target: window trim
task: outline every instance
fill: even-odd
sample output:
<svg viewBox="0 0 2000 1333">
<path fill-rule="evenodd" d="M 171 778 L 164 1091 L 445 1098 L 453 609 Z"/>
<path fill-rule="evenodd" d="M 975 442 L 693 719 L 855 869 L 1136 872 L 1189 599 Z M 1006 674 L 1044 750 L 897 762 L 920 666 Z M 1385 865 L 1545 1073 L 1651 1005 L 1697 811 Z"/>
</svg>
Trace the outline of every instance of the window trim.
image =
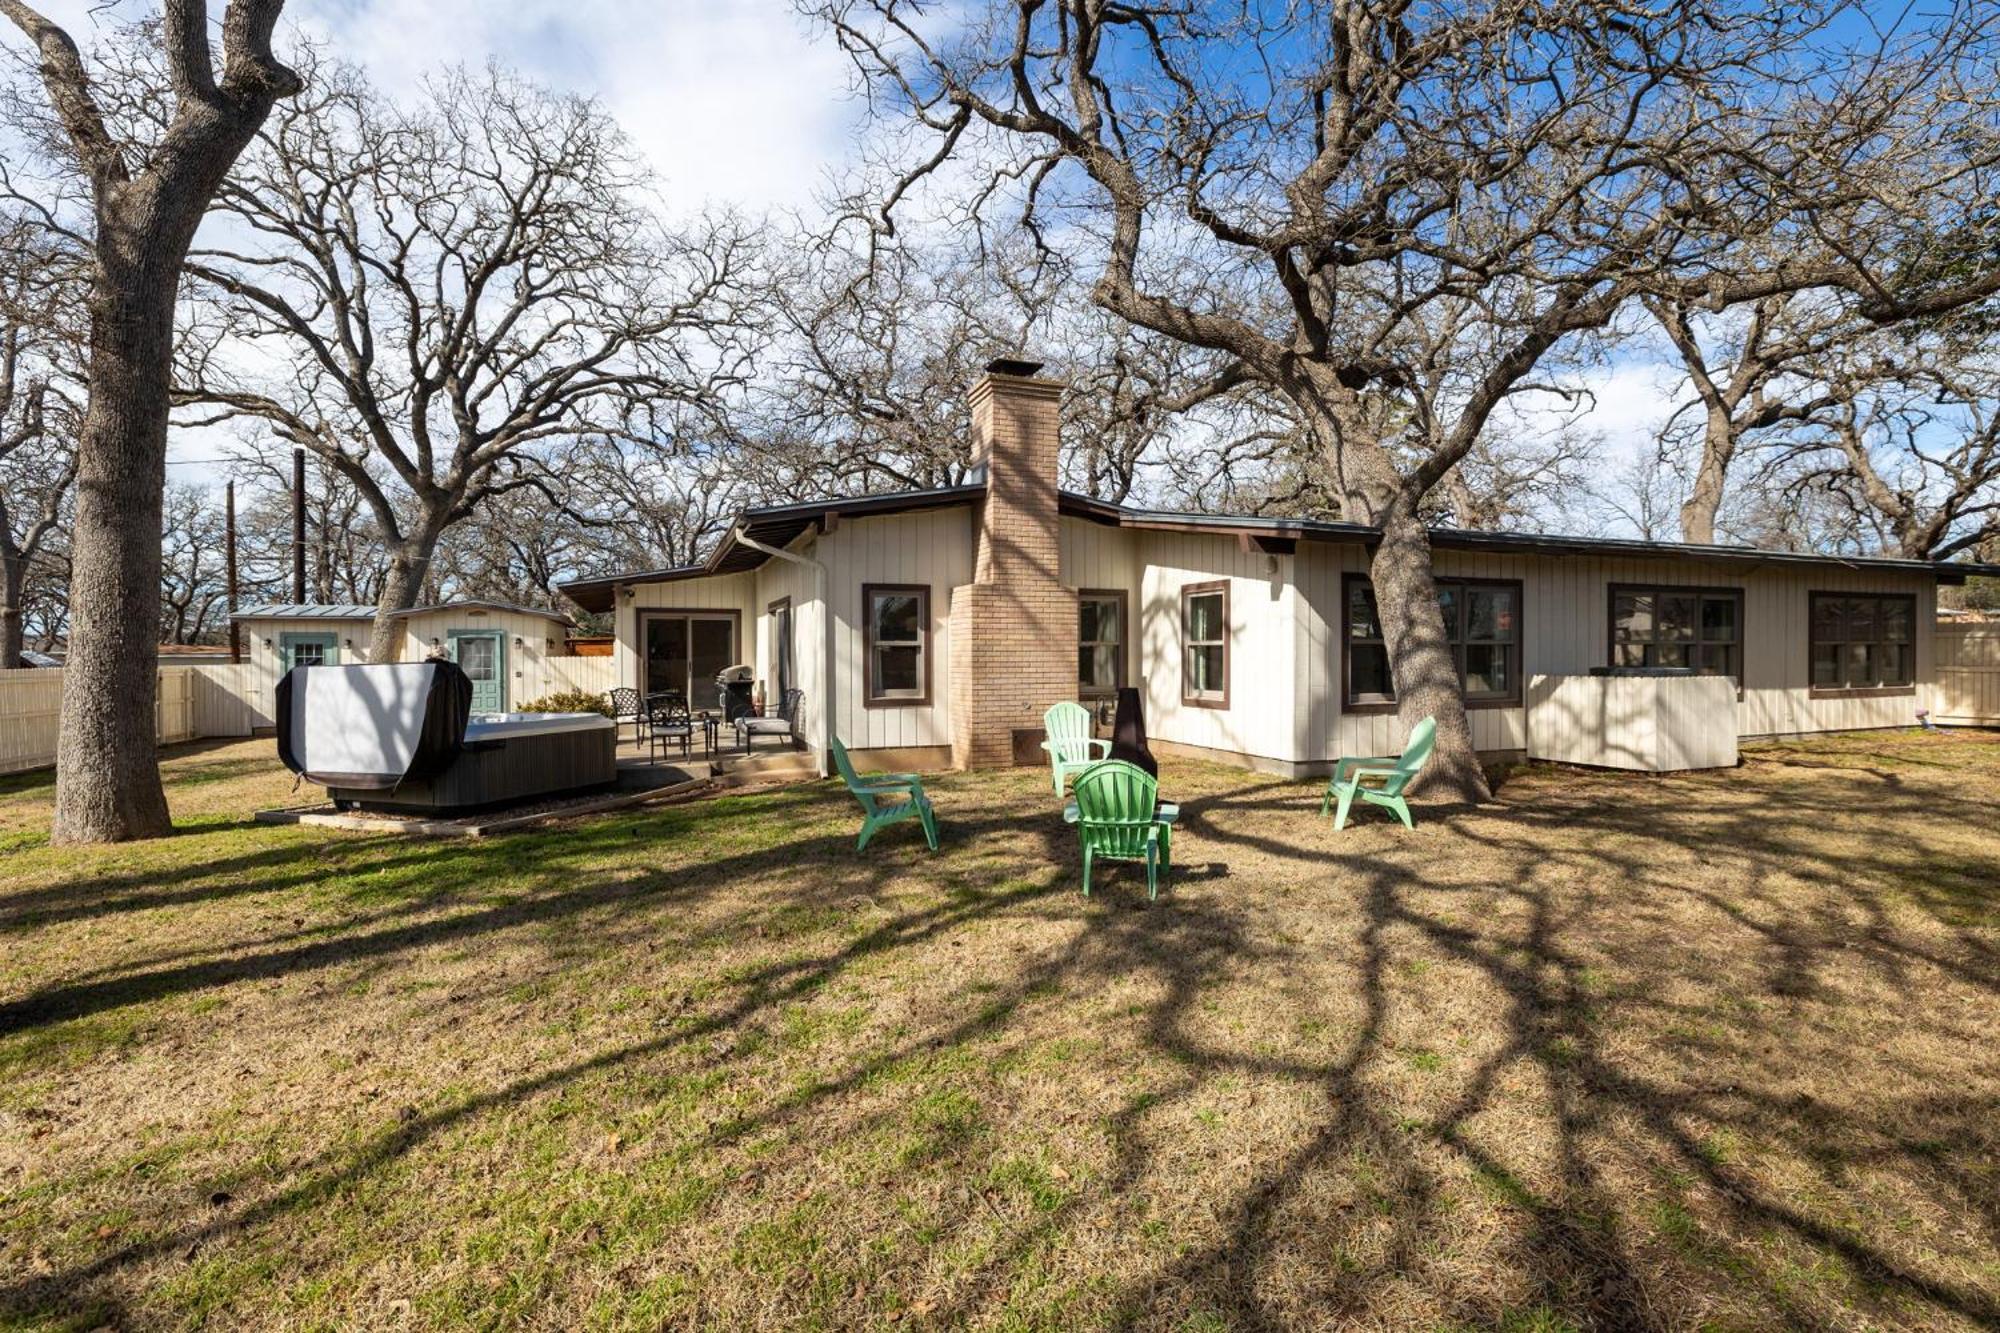
<svg viewBox="0 0 2000 1333">
<path fill-rule="evenodd" d="M 291 669 L 293 663 L 293 651 L 297 645 L 308 643 L 321 645 L 325 650 L 321 665 L 339 665 L 340 633 L 332 630 L 318 631 L 295 630 L 281 632 L 278 636 L 278 658 L 282 671 Z"/>
<path fill-rule="evenodd" d="M 861 588 L 863 644 L 864 708 L 896 708 L 929 706 L 932 701 L 934 639 L 930 608 L 932 588 L 927 584 L 864 583 Z M 876 643 L 872 607 L 876 594 L 914 594 L 920 599 L 919 641 L 922 657 L 923 690 L 920 696 L 884 696 L 877 693 Z"/>
<path fill-rule="evenodd" d="M 1434 576 L 1434 585 L 1445 585 L 1502 588 L 1512 591 L 1517 621 L 1509 660 L 1511 689 L 1505 696 L 1466 698 L 1462 671 L 1458 675 L 1461 703 L 1467 711 L 1523 708 L 1526 629 L 1524 579 L 1453 576 Z M 1366 572 L 1346 571 L 1341 581 L 1338 644 L 1340 659 L 1340 713 L 1355 715 L 1393 715 L 1400 705 L 1394 700 L 1354 702 L 1351 676 L 1350 629 L 1351 587 L 1357 582 L 1373 585 Z M 1464 642 L 1455 641 L 1461 650 Z"/>
<path fill-rule="evenodd" d="M 1099 688 L 1086 689 L 1079 675 L 1078 698 L 1110 698 L 1129 684 L 1128 657 L 1130 649 L 1129 632 L 1130 621 L 1128 593 L 1123 589 L 1085 588 L 1078 590 L 1079 603 L 1086 599 L 1114 600 L 1118 607 L 1118 630 L 1116 682 L 1110 691 Z"/>
<path fill-rule="evenodd" d="M 1894 592 L 1809 590 L 1806 621 L 1806 641 L 1805 664 L 1809 699 L 1889 698 L 1915 696 L 1918 686 L 1917 646 L 1920 637 L 1916 594 Z M 1902 601 L 1909 607 L 1910 636 L 1905 645 L 1910 649 L 1910 679 L 1907 684 L 1864 687 L 1820 687 L 1812 684 L 1813 650 L 1817 643 L 1813 631 L 1818 601 L 1825 598 L 1867 598 L 1879 601 Z M 1878 639 L 1867 641 L 1876 644 L 1890 641 Z M 1829 642 L 1849 643 L 1855 640 L 1833 640 Z"/>
<path fill-rule="evenodd" d="M 1223 579 L 1182 585 L 1180 589 L 1179 652 L 1180 695 L 1183 706 L 1224 710 L 1229 708 L 1231 680 L 1231 643 L 1230 580 Z M 1215 694 L 1195 694 L 1190 692 L 1189 651 L 1193 646 L 1189 637 L 1189 603 L 1192 597 L 1219 594 L 1222 600 L 1222 634 L 1220 643 L 1223 653 L 1223 688 Z"/>
<path fill-rule="evenodd" d="M 1669 583 L 1613 582 L 1607 584 L 1606 595 L 1605 653 L 1604 662 L 1607 669 L 1616 668 L 1616 601 L 1620 593 L 1649 592 L 1672 592 L 1714 597 L 1732 595 L 1737 602 L 1737 650 L 1739 661 L 1737 698 L 1740 703 L 1745 697 L 1745 684 L 1748 672 L 1747 594 L 1744 587 L 1723 585 L 1689 585 Z"/>
</svg>

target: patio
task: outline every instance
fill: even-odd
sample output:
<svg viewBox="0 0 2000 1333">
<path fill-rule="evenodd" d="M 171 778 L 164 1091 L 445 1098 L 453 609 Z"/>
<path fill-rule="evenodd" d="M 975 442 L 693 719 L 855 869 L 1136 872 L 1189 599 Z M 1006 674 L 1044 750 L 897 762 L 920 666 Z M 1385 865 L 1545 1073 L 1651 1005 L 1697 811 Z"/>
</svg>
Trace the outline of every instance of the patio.
<svg viewBox="0 0 2000 1333">
<path fill-rule="evenodd" d="M 1135 867 L 1101 868 L 1094 898 L 1077 893 L 1077 852 L 1041 770 L 939 776 L 940 853 L 908 822 L 853 856 L 856 805 L 832 782 L 782 787 L 461 845 L 244 824 L 288 785 L 263 743 L 182 749 L 166 765 L 182 836 L 136 848 L 48 849 L 46 779 L 0 782 L 0 1173 L 0 1313 L 72 1326 L 985 1327 L 1976 1328 L 1999 1320 L 2000 910 L 2000 737 L 1892 733 L 1756 748 L 1741 770 L 1662 778 L 1543 768 L 1517 770 L 1479 812 L 1422 811 L 1413 832 L 1372 811 L 1338 836 L 1314 816 L 1319 787 L 1169 760 L 1162 789 L 1182 803 L 1172 874 L 1151 907 Z"/>
</svg>

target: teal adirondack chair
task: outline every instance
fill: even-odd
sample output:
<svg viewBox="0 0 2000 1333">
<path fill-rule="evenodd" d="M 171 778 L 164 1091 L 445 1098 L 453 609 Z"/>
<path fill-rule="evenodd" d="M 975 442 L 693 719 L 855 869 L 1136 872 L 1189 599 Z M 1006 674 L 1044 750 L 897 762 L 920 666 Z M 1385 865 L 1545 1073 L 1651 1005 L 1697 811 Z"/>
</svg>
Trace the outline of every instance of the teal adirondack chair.
<svg viewBox="0 0 2000 1333">
<path fill-rule="evenodd" d="M 1343 829 L 1355 797 L 1390 810 L 1408 827 L 1414 826 L 1403 792 L 1431 754 L 1435 739 L 1436 720 L 1427 716 L 1412 730 L 1405 750 L 1398 756 L 1343 758 L 1338 761 L 1322 802 L 1320 814 L 1325 815 L 1330 805 L 1337 801 L 1334 829 Z"/>
<path fill-rule="evenodd" d="M 856 852 L 864 851 L 877 829 L 913 816 L 919 819 L 930 851 L 939 849 L 934 811 L 918 776 L 913 774 L 880 774 L 862 778 L 857 776 L 844 745 L 836 738 L 831 741 L 831 751 L 836 768 L 849 792 L 855 796 L 864 810 L 864 822 L 857 841 Z"/>
<path fill-rule="evenodd" d="M 1064 701 L 1053 705 L 1044 715 L 1046 738 L 1041 747 L 1050 755 L 1055 796 L 1063 797 L 1068 777 L 1105 758 L 1110 753 L 1111 741 L 1090 736 L 1090 712 L 1076 702 Z"/>
<path fill-rule="evenodd" d="M 1145 862 L 1149 900 L 1156 899 L 1159 875 L 1170 869 L 1170 824 L 1157 815 L 1157 781 L 1135 765 L 1121 760 L 1106 760 L 1088 766 L 1075 780 L 1074 792 L 1078 815 L 1077 824 L 1082 855 L 1084 896 L 1090 895 L 1094 860 L 1099 857 Z"/>
</svg>

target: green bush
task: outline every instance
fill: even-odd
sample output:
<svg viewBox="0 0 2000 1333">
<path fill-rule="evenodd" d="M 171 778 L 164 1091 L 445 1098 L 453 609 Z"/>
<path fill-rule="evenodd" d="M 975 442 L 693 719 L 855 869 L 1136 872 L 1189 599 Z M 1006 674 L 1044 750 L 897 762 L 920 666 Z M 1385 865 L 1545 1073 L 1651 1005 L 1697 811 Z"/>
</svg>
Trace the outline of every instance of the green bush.
<svg viewBox="0 0 2000 1333">
<path fill-rule="evenodd" d="M 561 713 L 596 712 L 606 716 L 612 716 L 612 707 L 605 695 L 574 690 L 556 692 L 520 705 L 516 711 L 534 713 Z"/>
</svg>

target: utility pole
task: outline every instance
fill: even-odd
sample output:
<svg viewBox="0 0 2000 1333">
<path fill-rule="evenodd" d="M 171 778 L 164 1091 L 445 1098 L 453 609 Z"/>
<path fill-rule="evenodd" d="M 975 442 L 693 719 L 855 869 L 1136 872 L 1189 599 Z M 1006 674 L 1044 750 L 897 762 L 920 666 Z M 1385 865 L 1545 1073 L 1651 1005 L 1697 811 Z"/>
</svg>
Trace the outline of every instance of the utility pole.
<svg viewBox="0 0 2000 1333">
<path fill-rule="evenodd" d="M 238 608 L 238 580 L 236 514 L 234 484 L 233 479 L 226 483 L 225 494 L 226 519 L 225 534 L 226 562 L 226 590 L 229 619 L 229 643 L 231 664 L 241 664 L 241 646 L 240 629 L 236 619 Z"/>
<path fill-rule="evenodd" d="M 293 461 L 293 552 L 293 594 L 295 604 L 304 604 L 306 600 L 305 517 L 304 503 L 305 467 L 305 450 L 295 446 Z"/>
</svg>

